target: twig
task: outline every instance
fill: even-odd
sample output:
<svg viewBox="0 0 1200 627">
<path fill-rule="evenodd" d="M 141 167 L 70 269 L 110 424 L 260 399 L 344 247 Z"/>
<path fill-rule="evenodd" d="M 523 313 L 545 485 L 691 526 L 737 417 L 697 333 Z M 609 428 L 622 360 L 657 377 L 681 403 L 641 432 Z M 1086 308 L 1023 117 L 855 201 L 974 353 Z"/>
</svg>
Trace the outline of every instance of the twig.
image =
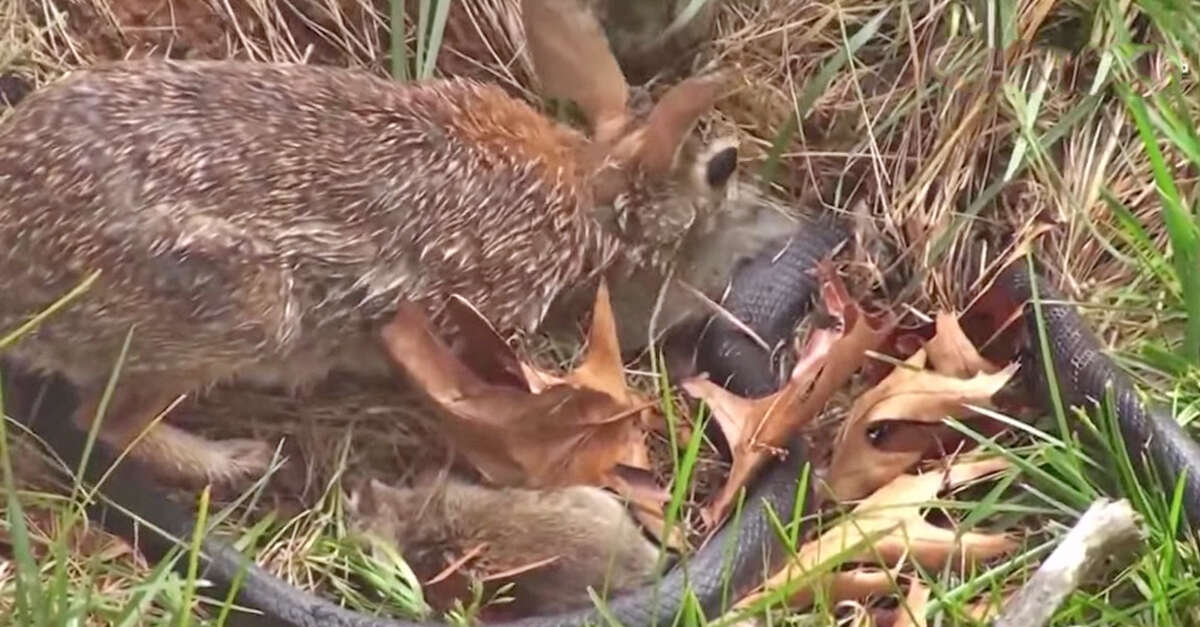
<svg viewBox="0 0 1200 627">
<path fill-rule="evenodd" d="M 1013 597 L 995 622 L 994 627 L 1038 627 L 1047 624 L 1064 599 L 1086 580 L 1100 573 L 1103 567 L 1112 567 L 1111 557 L 1117 560 L 1142 540 L 1138 517 L 1126 499 L 1114 502 L 1102 499 L 1093 503 L 1059 545 L 1021 589 Z"/>
<path fill-rule="evenodd" d="M 425 582 L 425 585 L 433 585 L 442 581 L 460 569 L 467 563 L 482 553 L 487 547 L 487 543 L 485 542 L 474 547 L 445 568 L 431 579 Z"/>
<path fill-rule="evenodd" d="M 744 322 L 720 304 L 710 298 L 697 288 L 687 283 L 679 282 L 682 287 L 701 302 L 709 310 L 727 320 L 745 334 L 759 346 L 769 353 L 773 350 L 763 338 Z"/>
</svg>

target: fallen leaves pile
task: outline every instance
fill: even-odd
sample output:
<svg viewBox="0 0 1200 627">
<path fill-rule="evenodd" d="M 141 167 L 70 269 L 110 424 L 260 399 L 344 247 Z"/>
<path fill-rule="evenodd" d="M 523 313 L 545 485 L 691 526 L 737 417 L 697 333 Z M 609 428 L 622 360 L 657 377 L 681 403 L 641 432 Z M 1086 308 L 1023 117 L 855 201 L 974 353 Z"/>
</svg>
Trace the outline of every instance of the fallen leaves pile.
<svg viewBox="0 0 1200 627">
<path fill-rule="evenodd" d="M 839 524 L 798 549 L 794 560 L 764 583 L 764 590 L 743 599 L 738 607 L 749 607 L 777 590 L 786 589 L 791 581 L 801 580 L 827 560 L 835 557 L 847 564 L 862 564 L 857 568 L 835 572 L 819 578 L 821 587 L 828 588 L 833 602 L 887 595 L 893 590 L 895 581 L 902 578 L 901 567 L 908 559 L 927 570 L 935 572 L 955 564 L 967 566 L 1006 555 L 1018 547 L 1016 540 L 1005 535 L 970 532 L 959 533 L 927 522 L 921 510 L 924 504 L 948 491 L 963 487 L 970 482 L 1010 468 L 1005 459 L 995 458 L 957 463 L 942 471 L 915 475 L 902 473 L 861 501 Z M 912 604 L 914 593 L 927 600 L 928 590 L 914 579 L 909 582 L 909 607 L 894 619 L 901 625 L 926 624 L 921 616 L 925 601 L 916 606 Z M 788 596 L 788 606 L 799 609 L 812 605 L 814 593 L 813 587 L 803 587 Z M 980 618 L 989 607 L 981 604 L 974 610 Z"/>
<path fill-rule="evenodd" d="M 1005 428 L 986 417 L 995 396 L 1016 373 L 1015 363 L 996 363 L 982 356 L 951 312 L 938 312 L 922 337 L 900 330 L 894 314 L 867 312 L 849 293 L 829 261 L 817 268 L 824 323 L 806 337 L 789 380 L 776 394 L 756 399 L 738 397 L 701 375 L 678 383 L 696 404 L 707 403 L 732 456 L 726 482 L 703 504 L 702 517 L 707 533 L 719 528 L 738 496 L 765 463 L 825 410 L 838 391 L 853 383 L 858 373 L 870 387 L 856 395 L 832 447 L 832 459 L 824 476 L 824 499 L 850 508 L 844 520 L 798 548 L 794 558 L 759 591 L 742 601 L 741 608 L 768 597 L 835 556 L 851 567 L 819 576 L 786 597 L 786 604 L 797 609 L 811 605 L 819 589 L 833 601 L 855 601 L 876 624 L 923 625 L 928 592 L 905 566 L 913 564 L 928 569 L 960 568 L 1009 555 L 1019 544 L 1009 535 L 957 531 L 925 520 L 922 504 L 1009 468 L 1000 458 L 970 458 L 972 443 L 944 421 L 952 417 L 989 436 Z M 566 374 L 547 371 L 525 361 L 467 301 L 455 299 L 447 311 L 459 333 L 452 339 L 439 337 L 418 306 L 404 306 L 383 333 L 392 361 L 428 396 L 439 417 L 438 429 L 466 463 L 494 485 L 545 488 L 584 484 L 608 488 L 629 500 L 640 523 L 662 540 L 668 491 L 652 477 L 648 435 L 667 426 L 660 401 L 628 387 L 606 286 L 600 283 L 583 360 Z M 869 609 L 868 600 L 895 591 L 898 580 L 909 593 L 899 609 Z M 679 430 L 696 428 L 687 418 L 677 421 Z M 669 545 L 681 549 L 687 544 L 673 535 Z M 886 362 L 879 355 L 898 355 Z"/>
</svg>

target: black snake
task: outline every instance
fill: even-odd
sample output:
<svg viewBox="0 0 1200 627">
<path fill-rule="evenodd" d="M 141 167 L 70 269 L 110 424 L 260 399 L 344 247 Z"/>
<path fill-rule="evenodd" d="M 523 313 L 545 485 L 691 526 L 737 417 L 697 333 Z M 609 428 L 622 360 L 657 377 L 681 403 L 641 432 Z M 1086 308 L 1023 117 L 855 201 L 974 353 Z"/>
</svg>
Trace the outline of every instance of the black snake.
<svg viewBox="0 0 1200 627">
<path fill-rule="evenodd" d="M 604 614 L 592 607 L 557 615 L 532 617 L 498 625 L 529 627 L 574 626 L 605 623 L 608 618 L 628 627 L 648 627 L 674 623 L 690 589 L 707 619 L 715 618 L 734 601 L 762 583 L 764 575 L 779 567 L 788 554 L 773 531 L 769 510 L 785 520 L 796 504 L 797 479 L 807 456 L 799 438 L 790 445 L 786 461 L 773 461 L 752 485 L 737 523 L 728 523 L 702 548 L 653 584 L 608 600 Z M 1101 350 L 1099 343 L 1073 306 L 1046 301 L 1041 307 L 1052 348 L 1050 352 L 1064 402 L 1078 406 L 1103 397 L 1105 385 L 1113 385 L 1119 418 L 1128 446 L 1146 449 L 1169 475 L 1188 474 L 1186 506 L 1190 520 L 1200 520 L 1200 449 L 1168 414 L 1146 409 L 1135 396 L 1132 383 Z M 772 346 L 784 341 L 809 310 L 817 283 L 811 271 L 843 238 L 842 229 L 811 223 L 797 231 L 781 250 L 778 245 L 739 266 L 722 305 Z M 239 569 L 247 569 L 237 602 L 262 611 L 262 615 L 234 612 L 236 625 L 375 627 L 427 624 L 368 616 L 350 611 L 302 591 L 261 570 L 230 545 L 208 538 L 202 545 L 204 577 L 219 585 L 208 594 L 223 595 Z M 711 321 L 698 345 L 698 363 L 713 379 L 742 396 L 761 396 L 778 389 L 777 359 L 730 322 L 716 317 Z M 130 459 L 108 474 L 104 494 L 129 512 L 179 538 L 190 539 L 195 519 L 191 512 L 166 500 Z M 52 379 L 48 405 L 33 428 L 68 464 L 82 457 L 84 435 L 65 417 L 73 408 L 72 391 L 63 379 Z M 135 542 L 147 557 L 157 562 L 178 545 L 142 526 L 135 535 L 133 520 L 125 511 L 102 507 L 105 528 Z M 1012 298 L 1025 302 L 1031 297 L 1031 274 L 1018 264 L 1002 272 L 995 286 Z M 1023 353 L 1029 367 L 1021 370 L 1040 398 L 1049 400 L 1041 351 L 1029 345 Z M 85 480 L 94 481 L 115 461 L 114 452 L 95 442 Z M 1060 300 L 1058 292 L 1038 276 L 1038 290 L 1041 300 Z M 1022 314 L 1033 338 L 1037 338 L 1035 308 L 1029 303 Z M 805 505 L 813 503 L 811 489 Z"/>
</svg>

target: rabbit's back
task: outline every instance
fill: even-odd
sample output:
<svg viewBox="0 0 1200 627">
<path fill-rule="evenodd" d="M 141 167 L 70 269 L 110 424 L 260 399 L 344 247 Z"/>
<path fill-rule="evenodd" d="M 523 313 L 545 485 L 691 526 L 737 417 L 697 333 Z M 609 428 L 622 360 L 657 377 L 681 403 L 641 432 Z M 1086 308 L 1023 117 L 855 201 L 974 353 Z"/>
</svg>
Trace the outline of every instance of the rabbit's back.
<svg viewBox="0 0 1200 627">
<path fill-rule="evenodd" d="M 401 298 L 427 301 L 433 310 L 450 293 L 463 294 L 501 327 L 528 328 L 540 319 L 550 295 L 583 271 L 595 235 L 581 214 L 581 175 L 571 158 L 583 138 L 487 85 L 455 80 L 403 85 L 361 73 L 332 68 L 217 62 L 156 62 L 118 63 L 75 74 L 29 98 L 0 125 L 0 287 L 0 326 L 11 328 L 67 292 L 94 269 L 102 274 L 80 303 L 49 320 L 17 350 L 36 362 L 83 377 L 99 375 L 84 370 L 110 367 L 131 325 L 137 325 L 126 369 L 211 371 L 293 355 L 325 360 L 387 316 Z"/>
</svg>

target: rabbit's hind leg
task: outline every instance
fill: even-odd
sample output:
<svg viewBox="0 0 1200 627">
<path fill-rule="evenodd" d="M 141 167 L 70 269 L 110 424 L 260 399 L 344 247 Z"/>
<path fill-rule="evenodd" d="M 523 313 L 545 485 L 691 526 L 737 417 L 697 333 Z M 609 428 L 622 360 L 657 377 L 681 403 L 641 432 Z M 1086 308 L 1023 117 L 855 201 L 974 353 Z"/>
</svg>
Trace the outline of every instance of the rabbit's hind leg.
<svg viewBox="0 0 1200 627">
<path fill-rule="evenodd" d="M 216 488 L 238 489 L 263 474 L 269 468 L 274 450 L 265 442 L 244 439 L 211 440 L 189 432 L 158 419 L 177 397 L 198 387 L 181 385 L 178 378 L 172 377 L 172 383 L 165 386 L 160 378 L 150 381 L 127 381 L 116 388 L 102 416 L 98 437 L 122 451 L 129 447 L 128 455 L 146 465 L 164 482 L 184 487 L 193 487 L 209 484 Z M 75 416 L 76 423 L 86 430 L 95 420 L 103 393 L 98 390 L 88 393 Z"/>
<path fill-rule="evenodd" d="M 134 450 L 138 458 L 155 469 L 162 480 L 191 487 L 206 484 L 237 491 L 264 474 L 271 463 L 274 451 L 268 443 L 250 439 L 211 440 L 166 423 L 160 423 L 151 427 Z"/>
</svg>

